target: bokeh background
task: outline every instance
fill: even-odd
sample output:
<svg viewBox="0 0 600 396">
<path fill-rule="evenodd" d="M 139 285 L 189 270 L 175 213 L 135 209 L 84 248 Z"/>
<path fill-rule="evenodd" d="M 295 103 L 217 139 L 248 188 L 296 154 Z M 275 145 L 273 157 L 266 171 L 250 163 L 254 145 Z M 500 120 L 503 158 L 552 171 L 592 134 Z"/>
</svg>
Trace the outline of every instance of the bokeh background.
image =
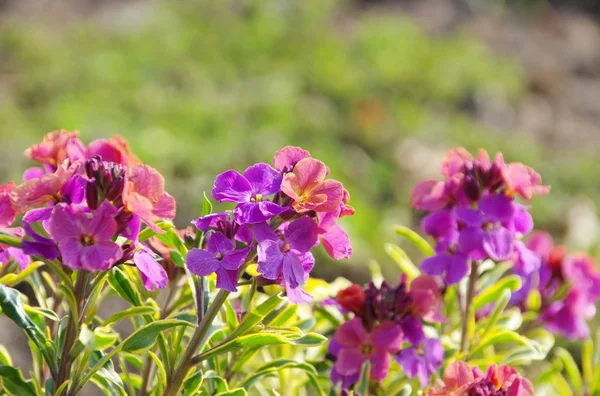
<svg viewBox="0 0 600 396">
<path fill-rule="evenodd" d="M 300 145 L 330 166 L 333 177 L 341 180 L 350 191 L 357 215 L 343 220 L 352 237 L 355 253 L 350 261 L 334 262 L 321 255 L 314 275 L 330 279 L 342 275 L 358 281 L 366 280 L 368 260 L 377 259 L 387 276 L 396 277 L 397 270 L 382 249 L 386 241 L 402 242 L 391 232 L 394 224 L 417 226 L 419 218 L 409 207 L 409 190 L 418 179 L 436 176 L 444 151 L 457 146 L 503 152 L 507 160 L 523 162 L 536 168 L 553 190 L 548 197 L 536 197 L 531 205 L 537 228 L 546 229 L 572 249 L 598 252 L 599 157 L 600 151 L 600 9 L 596 1 L 440 0 L 357 1 L 325 0 L 118 1 L 114 0 L 0 0 L 0 176 L 3 181 L 18 179 L 28 163 L 21 154 L 26 147 L 40 140 L 44 133 L 61 128 L 80 131 L 84 141 L 116 134 L 126 137 L 141 159 L 162 171 L 178 204 L 177 225 L 183 227 L 200 214 L 202 193 L 210 191 L 215 174 L 231 168 L 240 170 L 256 161 L 270 161 L 275 151 L 285 145 Z"/>
</svg>

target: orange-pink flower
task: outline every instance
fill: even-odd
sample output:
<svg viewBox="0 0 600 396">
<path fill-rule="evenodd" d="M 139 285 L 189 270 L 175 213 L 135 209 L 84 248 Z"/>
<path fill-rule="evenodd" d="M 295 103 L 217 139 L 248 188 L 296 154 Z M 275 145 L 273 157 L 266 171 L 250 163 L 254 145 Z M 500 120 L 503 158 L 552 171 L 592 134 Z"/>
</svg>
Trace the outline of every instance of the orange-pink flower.
<svg viewBox="0 0 600 396">
<path fill-rule="evenodd" d="M 0 228 L 8 227 L 13 223 L 16 215 L 16 212 L 13 206 L 10 196 L 15 187 L 14 181 L 0 186 Z"/>
<path fill-rule="evenodd" d="M 49 202 L 55 201 L 56 202 L 60 200 L 59 194 L 61 190 L 73 175 L 79 170 L 80 162 L 77 162 L 70 165 L 66 159 L 57 169 L 54 173 L 48 173 L 39 178 L 31 179 L 14 188 L 10 195 L 13 203 L 13 208 L 18 212 L 23 213 L 33 208 L 39 207 Z"/>
<path fill-rule="evenodd" d="M 543 195 L 549 193 L 551 187 L 542 185 L 542 180 L 540 174 L 536 172 L 531 168 L 521 163 L 510 163 L 504 168 L 502 172 L 506 187 L 507 194 L 513 196 L 517 194 L 527 200 L 531 199 L 533 195 Z"/>
<path fill-rule="evenodd" d="M 123 192 L 123 201 L 127 209 L 131 212 L 137 215 L 152 229 L 156 232 L 160 233 L 164 232 L 154 223 L 159 220 L 171 220 L 175 217 L 176 211 L 176 204 L 174 198 L 164 191 L 165 182 L 163 177 L 158 171 L 151 167 L 146 165 L 137 165 L 127 170 L 125 177 L 125 184 Z"/>
<path fill-rule="evenodd" d="M 91 158 L 95 156 L 99 156 L 103 159 L 101 160 L 129 166 L 134 166 L 141 163 L 139 159 L 131 152 L 128 141 L 124 138 L 120 136 L 114 136 L 108 139 L 98 139 L 91 142 L 88 146 L 87 157 Z"/>
<path fill-rule="evenodd" d="M 284 174 L 280 189 L 293 200 L 292 206 L 299 213 L 305 213 L 310 211 L 321 212 L 329 212 L 337 210 L 344 197 L 344 189 L 341 183 L 335 180 L 325 180 L 325 177 L 329 174 L 329 170 L 323 162 L 310 157 L 299 160 L 291 172 Z"/>
<path fill-rule="evenodd" d="M 85 158 L 85 148 L 83 144 L 78 138 L 79 132 L 72 132 L 62 129 L 45 134 L 43 138 L 42 142 L 32 146 L 25 151 L 25 156 L 31 159 L 44 164 L 48 164 L 56 167 L 63 163 L 66 159 L 73 161 Z"/>
</svg>

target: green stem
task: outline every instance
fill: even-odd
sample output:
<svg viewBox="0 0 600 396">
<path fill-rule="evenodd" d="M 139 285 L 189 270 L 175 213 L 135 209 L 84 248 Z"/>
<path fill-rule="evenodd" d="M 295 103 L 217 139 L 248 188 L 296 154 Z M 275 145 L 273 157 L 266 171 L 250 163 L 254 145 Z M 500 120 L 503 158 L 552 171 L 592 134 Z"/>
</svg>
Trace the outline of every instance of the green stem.
<svg viewBox="0 0 600 396">
<path fill-rule="evenodd" d="M 55 384 L 57 389 L 66 381 L 71 370 L 71 366 L 74 359 L 70 355 L 71 350 L 76 342 L 79 330 L 81 305 L 85 299 L 85 293 L 88 277 L 88 272 L 81 270 L 77 272 L 77 277 L 74 289 L 74 293 L 75 299 L 78 305 L 76 312 L 69 312 L 69 323 L 66 330 L 65 339 L 61 353 L 60 364 L 56 383 Z"/>
<path fill-rule="evenodd" d="M 211 324 L 216 317 L 220 309 L 231 292 L 224 290 L 220 290 L 202 319 L 187 348 L 184 355 L 175 371 L 172 379 L 165 389 L 164 396 L 175 396 L 178 394 L 186 375 L 193 364 L 192 359 L 198 350 L 202 348 L 207 340 L 205 339 Z"/>
<path fill-rule="evenodd" d="M 478 264 L 476 261 L 472 261 L 471 266 L 471 271 L 469 276 L 466 300 L 462 326 L 461 340 L 460 347 L 460 352 L 465 355 L 468 350 L 469 346 L 469 340 L 469 327 L 471 320 L 474 315 L 474 308 L 472 303 L 475 293 L 475 288 L 478 277 Z"/>
<path fill-rule="evenodd" d="M 9 234 L 0 233 L 0 243 L 8 245 L 19 248 L 22 246 L 22 239 Z"/>
</svg>

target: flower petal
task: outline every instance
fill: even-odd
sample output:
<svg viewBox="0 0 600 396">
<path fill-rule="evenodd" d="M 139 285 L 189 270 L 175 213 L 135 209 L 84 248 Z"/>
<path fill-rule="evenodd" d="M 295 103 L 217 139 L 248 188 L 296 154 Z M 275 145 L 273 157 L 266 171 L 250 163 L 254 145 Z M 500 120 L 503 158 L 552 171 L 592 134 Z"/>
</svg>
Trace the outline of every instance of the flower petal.
<svg viewBox="0 0 600 396">
<path fill-rule="evenodd" d="M 228 251 L 223 254 L 223 258 L 220 263 L 222 267 L 228 270 L 235 270 L 239 269 L 244 262 L 247 256 L 251 249 L 251 247 L 245 247 L 247 248 L 232 250 Z"/>
<path fill-rule="evenodd" d="M 339 374 L 343 376 L 347 376 L 355 374 L 360 372 L 363 363 L 368 359 L 362 354 L 358 348 L 342 348 L 339 353 L 338 358 L 335 363 L 335 369 Z"/>
<path fill-rule="evenodd" d="M 117 231 L 117 222 L 115 221 L 115 217 L 117 210 L 111 203 L 105 200 L 94 213 L 88 228 L 86 231 L 91 233 L 100 240 L 106 241 L 111 239 Z"/>
<path fill-rule="evenodd" d="M 507 222 L 511 220 L 515 214 L 515 208 L 513 200 L 505 195 L 501 194 L 491 194 L 482 197 L 479 202 L 479 208 L 487 217 L 487 218 L 493 222 Z"/>
<path fill-rule="evenodd" d="M 311 157 L 309 152 L 298 147 L 287 146 L 276 152 L 273 161 L 274 165 L 277 170 L 283 173 L 291 171 L 298 161 L 302 160 L 304 158 Z"/>
<path fill-rule="evenodd" d="M 291 248 L 303 253 L 310 251 L 313 246 L 318 242 L 318 227 L 316 223 L 312 218 L 304 216 L 290 223 L 284 234 L 285 242 L 289 244 Z"/>
<path fill-rule="evenodd" d="M 320 235 L 319 238 L 329 256 L 336 260 L 349 258 L 353 251 L 348 234 L 346 232 L 340 225 L 335 225 L 326 232 Z"/>
<path fill-rule="evenodd" d="M 191 272 L 197 275 L 202 276 L 207 276 L 215 272 L 220 267 L 220 263 L 216 258 L 214 253 L 209 252 L 205 250 L 194 248 L 188 254 L 186 260 L 186 265 Z"/>
<path fill-rule="evenodd" d="M 79 260 L 82 268 L 91 272 L 98 271 L 105 271 L 111 268 L 112 265 L 122 257 L 122 248 L 115 243 L 110 241 L 101 241 L 91 246 L 85 246 L 79 250 L 80 254 Z"/>
<path fill-rule="evenodd" d="M 252 194 L 252 187 L 249 181 L 237 171 L 233 170 L 230 170 L 218 175 L 215 180 L 212 194 L 215 199 L 220 202 L 235 202 L 239 203 L 244 202 L 249 202 Z"/>
<path fill-rule="evenodd" d="M 371 343 L 375 349 L 379 349 L 388 353 L 395 353 L 399 351 L 402 345 L 403 339 L 403 333 L 401 327 L 392 322 L 384 322 L 372 330 L 370 337 Z"/>
<path fill-rule="evenodd" d="M 508 259 L 513 252 L 515 239 L 514 234 L 504 227 L 499 226 L 487 231 L 484 236 L 482 245 L 484 249 L 494 261 L 500 261 Z"/>
<path fill-rule="evenodd" d="M 336 331 L 334 337 L 339 343 L 345 347 L 357 347 L 365 343 L 368 339 L 368 335 L 364 327 L 360 318 L 354 318 L 342 324 Z"/>
<path fill-rule="evenodd" d="M 214 253 L 219 253 L 223 255 L 234 248 L 233 242 L 220 232 L 212 232 L 208 239 L 206 247 L 209 252 Z"/>
<path fill-rule="evenodd" d="M 284 256 L 280 249 L 280 241 L 264 240 L 258 244 L 257 248 L 258 260 L 258 266 L 257 270 L 267 279 L 276 280 L 279 276 L 283 267 Z"/>
<path fill-rule="evenodd" d="M 289 252 L 283 255 L 282 268 L 283 276 L 287 284 L 289 284 L 291 288 L 295 288 L 304 284 L 305 282 L 304 269 L 301 262 L 297 256 L 293 252 Z"/>
<path fill-rule="evenodd" d="M 156 260 L 143 244 L 142 248 L 134 253 L 133 259 L 136 266 L 141 273 L 143 282 L 146 289 L 152 291 L 156 288 L 164 288 L 168 283 L 168 276 L 164 268 Z"/>
<path fill-rule="evenodd" d="M 227 290 L 231 292 L 237 292 L 238 270 L 228 270 L 220 266 L 216 271 L 217 277 L 216 287 L 222 289 Z"/>
<path fill-rule="evenodd" d="M 243 175 L 252 187 L 252 195 L 260 194 L 264 196 L 273 195 L 280 191 L 280 188 L 282 177 L 280 173 L 269 165 L 265 163 L 258 163 L 249 167 L 245 170 Z"/>
</svg>

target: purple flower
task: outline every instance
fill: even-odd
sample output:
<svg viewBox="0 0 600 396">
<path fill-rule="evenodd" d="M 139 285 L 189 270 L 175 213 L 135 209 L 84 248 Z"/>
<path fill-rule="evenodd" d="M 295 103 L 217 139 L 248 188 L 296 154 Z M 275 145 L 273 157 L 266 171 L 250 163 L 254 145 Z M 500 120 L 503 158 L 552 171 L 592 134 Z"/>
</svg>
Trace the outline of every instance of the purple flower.
<svg viewBox="0 0 600 396">
<path fill-rule="evenodd" d="M 280 173 L 265 163 L 258 163 L 247 168 L 242 176 L 238 171 L 230 170 L 218 175 L 214 183 L 212 194 L 215 199 L 220 202 L 234 202 L 238 204 L 234 212 L 236 221 L 241 224 L 254 224 L 266 221 L 275 215 L 279 215 L 289 209 L 280 206 L 268 200 L 265 200 L 264 197 L 276 194 L 280 191 L 282 177 Z"/>
<path fill-rule="evenodd" d="M 206 215 L 191 222 L 198 229 L 203 232 L 207 232 L 210 228 L 219 231 L 230 239 L 234 238 L 236 240 L 249 245 L 253 242 L 253 237 L 252 232 L 247 224 L 239 224 L 234 221 L 230 212 L 220 212 Z"/>
<path fill-rule="evenodd" d="M 444 358 L 444 348 L 439 340 L 432 338 L 428 338 L 423 342 L 419 348 L 414 346 L 401 350 L 395 357 L 396 361 L 400 364 L 404 372 L 410 377 L 418 376 L 422 388 L 426 387 L 429 383 L 429 379 L 442 365 Z"/>
<path fill-rule="evenodd" d="M 29 265 L 30 261 L 29 256 L 22 251 L 24 250 L 4 244 L 0 244 L 0 265 L 6 264 L 12 259 L 18 263 L 22 271 Z M 0 228 L 0 232 L 7 234 L 12 235 L 19 237 L 23 237 L 24 233 L 23 228 Z"/>
<path fill-rule="evenodd" d="M 302 217 L 290 223 L 286 230 L 282 233 L 281 238 L 265 223 L 256 224 L 254 228 L 255 236 L 258 242 L 257 252 L 258 256 L 258 270 L 265 279 L 277 280 L 282 274 L 286 285 L 293 289 L 304 284 L 307 277 L 305 267 L 312 267 L 314 260 L 309 251 L 318 241 L 318 227 L 315 221 L 308 217 Z"/>
<path fill-rule="evenodd" d="M 186 264 L 189 270 L 193 273 L 200 276 L 207 276 L 213 273 L 217 273 L 217 287 L 233 292 L 237 291 L 238 270 L 245 260 L 251 248 L 235 249 L 232 241 L 219 232 L 214 232 L 209 238 L 207 242 L 206 250 L 194 248 L 188 254 Z"/>
<path fill-rule="evenodd" d="M 140 271 L 143 283 L 146 289 L 152 291 L 156 288 L 165 288 L 168 282 L 168 276 L 165 270 L 156 259 L 154 252 L 144 244 L 138 243 L 138 249 L 134 252 L 133 257 L 134 263 L 138 269 Z"/>
<path fill-rule="evenodd" d="M 443 275 L 447 284 L 453 284 L 457 283 L 469 274 L 470 267 L 467 256 L 458 252 L 452 252 L 444 243 L 438 243 L 436 246 L 436 255 L 426 258 L 421 265 L 421 270 L 430 275 Z"/>
<path fill-rule="evenodd" d="M 112 204 L 105 202 L 94 212 L 90 214 L 84 207 L 61 203 L 53 209 L 49 224 L 50 234 L 54 240 L 58 242 L 58 246 L 64 265 L 76 270 L 81 269 L 89 271 L 106 271 L 122 257 L 122 251 L 119 245 L 111 241 L 117 230 L 117 223 L 114 218 L 117 212 L 116 208 Z"/>
<path fill-rule="evenodd" d="M 554 302 L 547 307 L 542 313 L 540 317 L 544 323 L 545 328 L 554 333 L 558 333 L 572 340 L 581 339 L 585 339 L 589 337 L 589 329 L 586 321 L 594 317 L 596 312 L 595 304 L 589 300 L 585 294 L 576 289 L 572 289 L 564 300 Z"/>
<path fill-rule="evenodd" d="M 334 383 L 342 381 L 342 388 L 347 388 L 354 382 L 358 380 L 363 363 L 370 360 L 371 366 L 370 377 L 376 381 L 382 381 L 387 375 L 391 359 L 390 354 L 395 354 L 400 350 L 402 343 L 402 332 L 399 326 L 391 322 L 385 322 L 376 327 L 369 333 L 364 327 L 360 318 L 354 318 L 339 327 L 329 345 L 328 351 L 337 358 L 330 377 Z"/>
</svg>

